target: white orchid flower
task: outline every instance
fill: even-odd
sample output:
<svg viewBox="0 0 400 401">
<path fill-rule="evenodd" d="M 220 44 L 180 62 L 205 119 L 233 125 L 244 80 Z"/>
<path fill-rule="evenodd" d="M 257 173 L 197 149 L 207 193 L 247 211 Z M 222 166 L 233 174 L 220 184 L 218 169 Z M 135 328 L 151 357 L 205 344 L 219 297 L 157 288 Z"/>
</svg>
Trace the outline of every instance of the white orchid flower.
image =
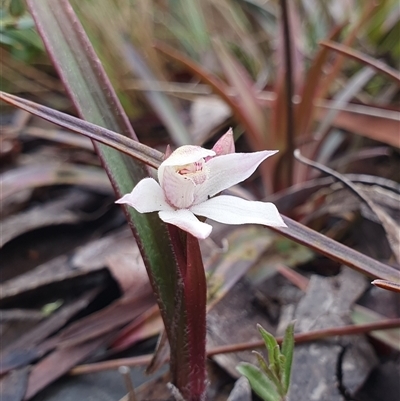
<svg viewBox="0 0 400 401">
<path fill-rule="evenodd" d="M 141 213 L 146 213 L 158 211 L 160 217 L 164 222 L 175 225 L 200 239 L 208 238 L 212 230 L 212 226 L 200 220 L 195 216 L 202 216 L 222 223 L 235 225 L 252 223 L 261 225 L 286 227 L 275 205 L 267 202 L 250 201 L 234 196 L 223 195 L 215 196 L 222 191 L 247 179 L 265 159 L 278 151 L 263 151 L 248 153 L 234 153 L 234 144 L 231 129 L 215 145 L 211 151 L 199 146 L 185 145 L 178 148 L 161 164 L 158 170 L 158 182 L 152 178 L 145 178 L 138 183 L 130 194 L 126 194 L 115 203 L 127 204 Z"/>
</svg>

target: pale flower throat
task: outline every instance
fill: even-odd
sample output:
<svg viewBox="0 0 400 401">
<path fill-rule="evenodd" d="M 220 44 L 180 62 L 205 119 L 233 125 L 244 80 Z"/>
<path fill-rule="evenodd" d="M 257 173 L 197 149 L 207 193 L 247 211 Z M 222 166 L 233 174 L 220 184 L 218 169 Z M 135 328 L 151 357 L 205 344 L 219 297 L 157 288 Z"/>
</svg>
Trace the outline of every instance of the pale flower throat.
<svg viewBox="0 0 400 401">
<path fill-rule="evenodd" d="M 208 176 L 207 172 L 207 168 L 205 164 L 205 159 L 200 159 L 200 160 L 186 165 L 180 166 L 176 166 L 176 170 L 178 174 L 179 174 L 185 178 L 191 180 L 195 185 L 199 185 L 205 182 Z"/>
</svg>

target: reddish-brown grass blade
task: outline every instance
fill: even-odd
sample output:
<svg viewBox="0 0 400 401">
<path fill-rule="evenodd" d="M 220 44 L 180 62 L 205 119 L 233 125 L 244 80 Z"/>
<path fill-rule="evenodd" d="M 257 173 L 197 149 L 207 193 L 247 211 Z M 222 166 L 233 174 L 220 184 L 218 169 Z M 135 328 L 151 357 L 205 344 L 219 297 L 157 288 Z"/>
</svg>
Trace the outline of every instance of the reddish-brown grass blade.
<svg viewBox="0 0 400 401">
<path fill-rule="evenodd" d="M 377 71 L 384 74 L 395 81 L 396 83 L 400 84 L 400 73 L 388 66 L 384 63 L 360 52 L 342 44 L 331 42 L 333 41 L 321 41 L 320 44 L 343 55 L 350 57 L 367 65 L 372 67 Z"/>
</svg>

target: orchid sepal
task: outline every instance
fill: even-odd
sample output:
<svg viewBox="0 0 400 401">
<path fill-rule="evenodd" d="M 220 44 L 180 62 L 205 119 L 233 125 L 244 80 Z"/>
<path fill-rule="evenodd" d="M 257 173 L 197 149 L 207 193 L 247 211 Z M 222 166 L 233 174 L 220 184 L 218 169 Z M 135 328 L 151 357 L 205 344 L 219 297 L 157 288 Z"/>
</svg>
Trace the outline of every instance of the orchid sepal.
<svg viewBox="0 0 400 401">
<path fill-rule="evenodd" d="M 248 153 L 230 153 L 234 149 L 233 134 L 230 129 L 217 143 L 212 150 L 190 145 L 181 146 L 169 155 L 160 166 L 158 170 L 159 183 L 151 178 L 144 179 L 133 189 L 131 193 L 123 196 L 117 203 L 127 204 L 141 213 L 159 212 L 159 216 L 164 222 L 175 225 L 202 240 L 210 235 L 212 229 L 210 225 L 199 220 L 196 216 L 202 216 L 226 224 L 260 224 L 268 226 L 282 227 L 286 226 L 275 205 L 265 202 L 249 201 L 236 197 L 223 195 L 215 196 L 222 191 L 247 179 L 263 161 L 278 151 L 263 151 Z"/>
</svg>

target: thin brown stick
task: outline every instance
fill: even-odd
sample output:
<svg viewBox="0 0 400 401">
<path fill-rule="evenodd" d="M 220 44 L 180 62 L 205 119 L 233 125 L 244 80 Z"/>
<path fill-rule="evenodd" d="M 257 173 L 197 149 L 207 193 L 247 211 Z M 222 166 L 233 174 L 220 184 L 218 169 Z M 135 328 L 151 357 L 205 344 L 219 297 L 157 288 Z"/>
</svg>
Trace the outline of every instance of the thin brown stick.
<svg viewBox="0 0 400 401">
<path fill-rule="evenodd" d="M 153 357 L 153 354 L 149 354 L 145 355 L 137 356 L 135 357 L 123 358 L 89 364 L 79 365 L 70 370 L 70 375 L 77 375 L 93 373 L 109 370 L 114 370 L 118 369 L 122 366 L 130 366 L 128 367 L 148 365 L 151 361 Z"/>
<path fill-rule="evenodd" d="M 385 320 L 378 322 L 356 325 L 351 325 L 318 330 L 306 333 L 300 333 L 295 335 L 295 343 L 300 344 L 316 340 L 319 340 L 335 336 L 354 335 L 366 333 L 371 331 L 392 329 L 400 327 L 400 318 Z M 253 348 L 261 348 L 265 346 L 264 340 L 260 340 L 249 343 L 241 343 L 216 347 L 208 351 L 206 355 L 210 356 L 223 353 L 229 353 L 243 351 Z M 277 337 L 276 339 L 279 344 L 283 342 L 283 337 Z"/>
<path fill-rule="evenodd" d="M 130 374 L 130 368 L 124 365 L 119 367 L 119 371 L 122 376 L 123 376 L 126 387 L 128 392 L 127 397 L 128 395 L 128 400 L 126 401 L 137 401 L 137 400 L 134 388 Z"/>
<path fill-rule="evenodd" d="M 395 282 L 386 280 L 375 279 L 377 280 L 372 281 L 371 285 L 372 284 L 383 289 L 395 292 L 400 293 L 400 284 L 399 282 Z"/>
<path fill-rule="evenodd" d="M 387 319 L 371 323 L 356 325 L 351 325 L 318 330 L 307 333 L 300 333 L 295 335 L 295 344 L 300 344 L 335 336 L 354 335 L 366 333 L 379 330 L 386 330 L 400 327 L 400 318 L 394 319 Z M 118 369 L 121 366 L 136 366 L 148 364 L 154 355 L 150 354 L 137 357 L 125 358 L 77 366 L 70 371 L 70 374 L 75 375 L 85 374 L 108 370 Z M 232 344 L 214 347 L 207 351 L 207 357 L 219 354 L 230 353 L 234 353 L 247 350 L 265 347 L 263 339 L 258 341 Z M 277 337 L 278 344 L 283 341 L 283 337 Z"/>
</svg>

